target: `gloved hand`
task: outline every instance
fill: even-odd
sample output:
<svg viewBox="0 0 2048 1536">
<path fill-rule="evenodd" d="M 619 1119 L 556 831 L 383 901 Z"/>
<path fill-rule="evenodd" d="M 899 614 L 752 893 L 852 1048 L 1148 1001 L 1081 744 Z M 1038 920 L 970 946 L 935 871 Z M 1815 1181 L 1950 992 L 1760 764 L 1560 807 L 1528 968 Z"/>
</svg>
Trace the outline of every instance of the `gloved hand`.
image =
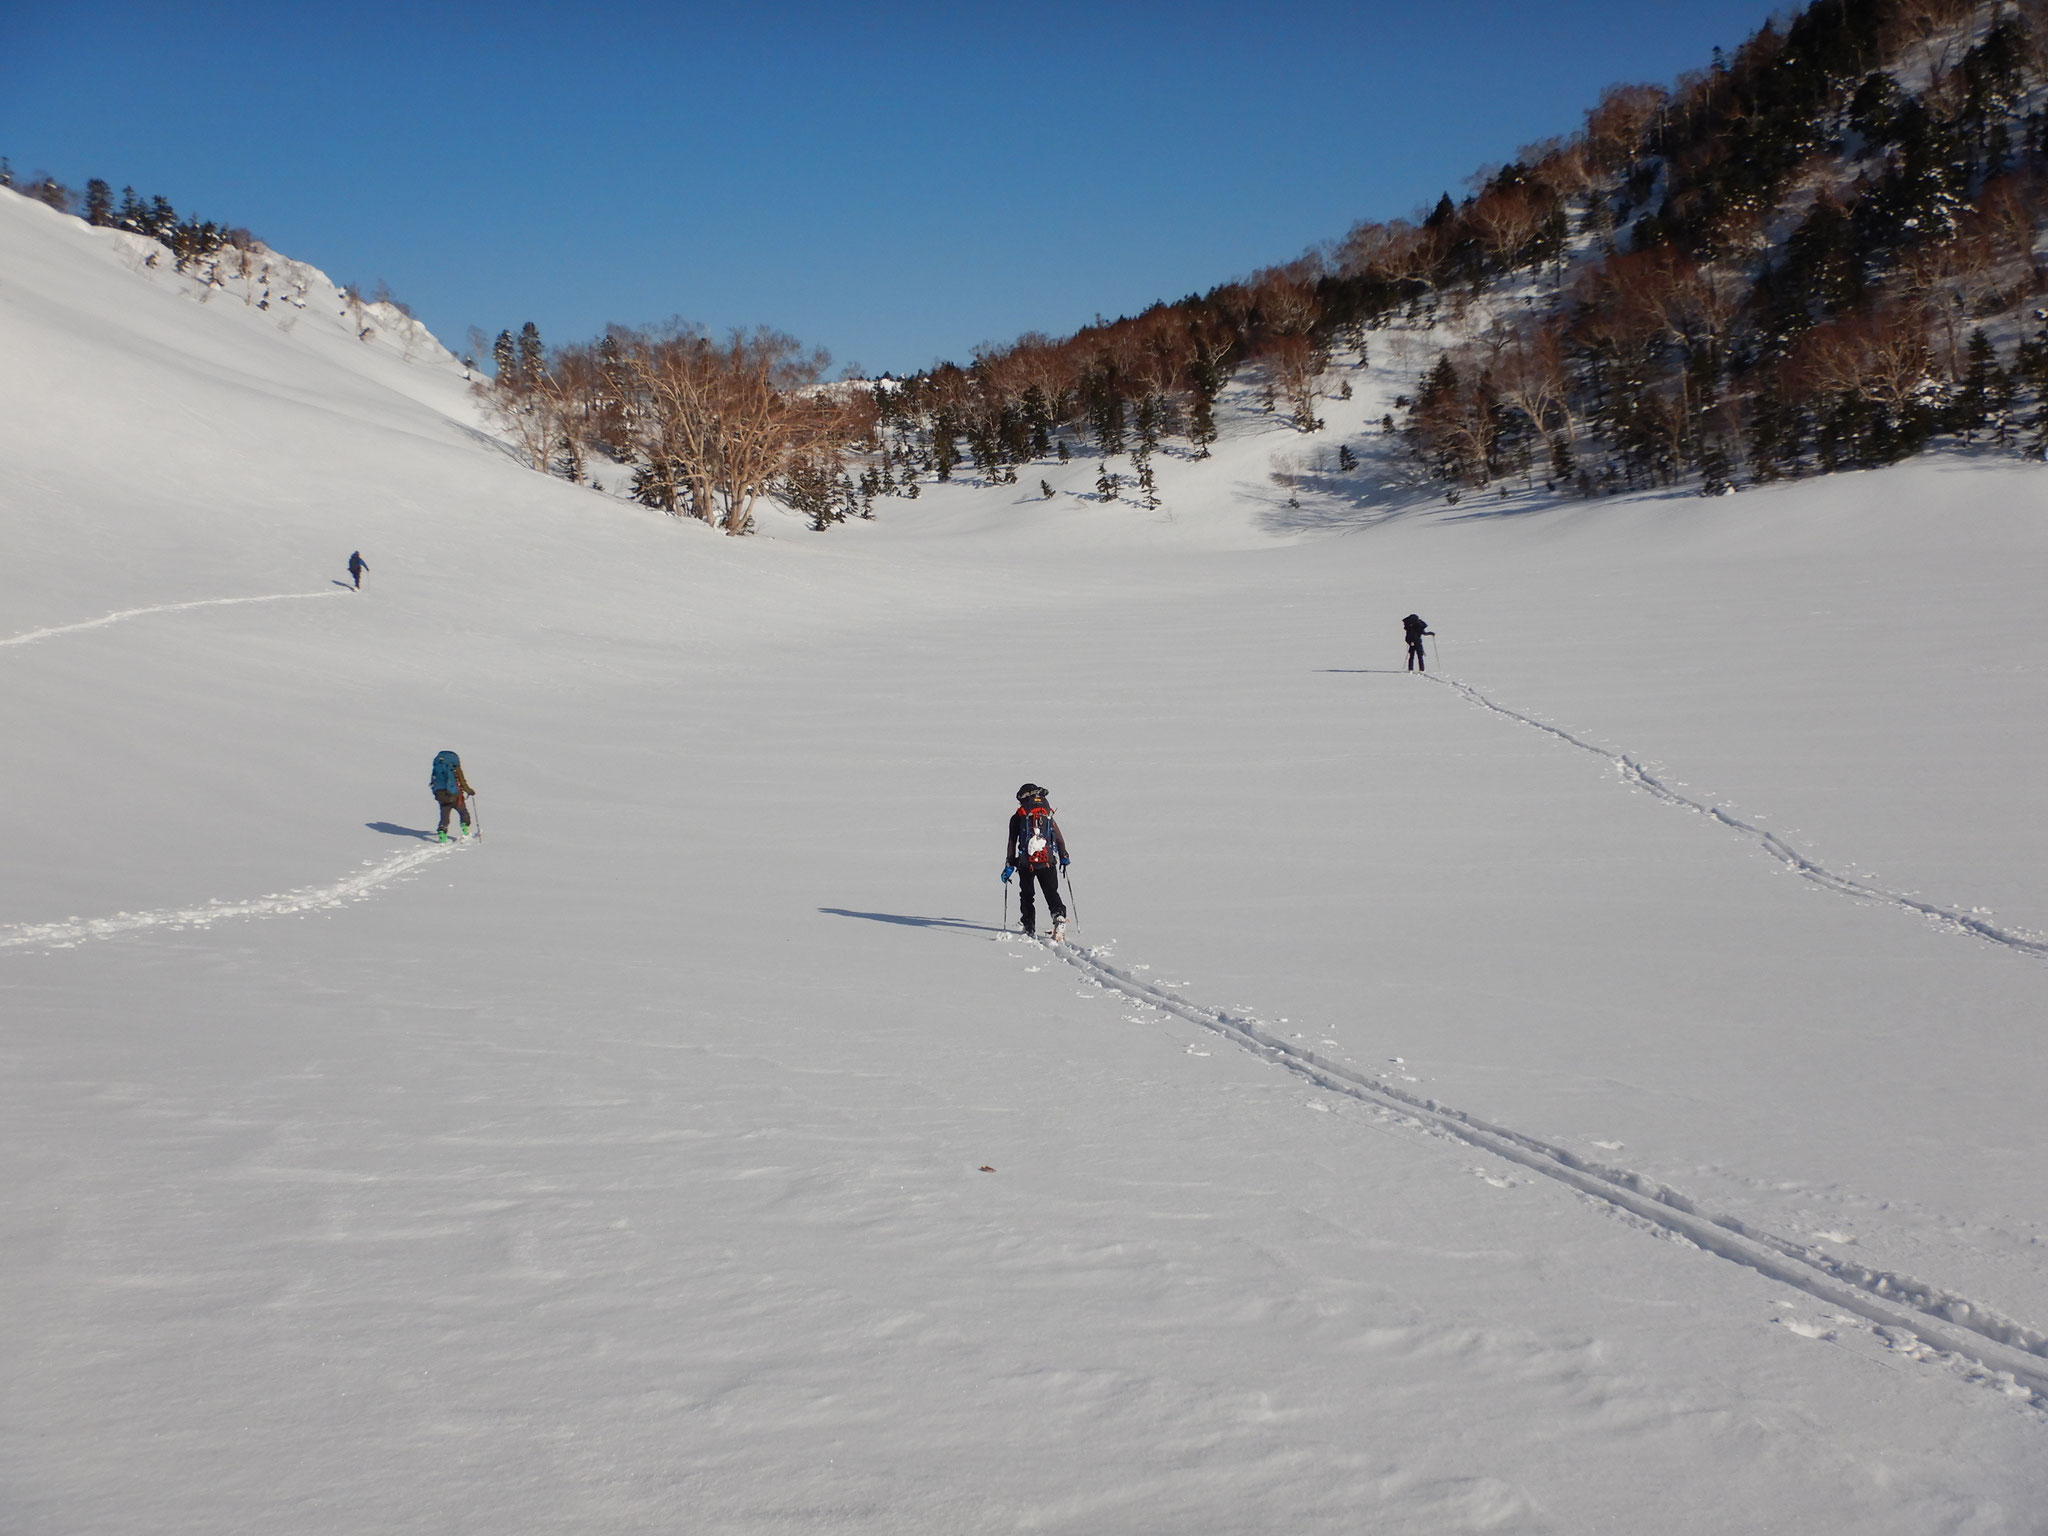
<svg viewBox="0 0 2048 1536">
<path fill-rule="evenodd" d="M 1009 883 L 1014 873 L 1014 865 L 1005 864 L 1000 878 L 1003 883 Z"/>
<path fill-rule="evenodd" d="M 1061 870 L 1064 871 L 1068 868 L 1070 861 L 1068 857 L 1062 856 L 1059 862 Z"/>
</svg>

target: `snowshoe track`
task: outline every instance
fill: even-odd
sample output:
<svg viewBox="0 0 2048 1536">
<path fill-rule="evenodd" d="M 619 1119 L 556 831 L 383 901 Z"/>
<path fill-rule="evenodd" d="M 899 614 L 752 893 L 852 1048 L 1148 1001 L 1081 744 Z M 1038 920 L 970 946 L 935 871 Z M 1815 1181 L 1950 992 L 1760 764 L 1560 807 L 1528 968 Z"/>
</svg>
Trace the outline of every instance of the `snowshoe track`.
<svg viewBox="0 0 2048 1536">
<path fill-rule="evenodd" d="M 1216 1033 L 1334 1093 L 1385 1109 L 1627 1212 L 1707 1252 L 1771 1278 L 1839 1309 L 1968 1363 L 1990 1384 L 2024 1387 L 2037 1407 L 2048 1408 L 2048 1336 L 1965 1297 L 1899 1273 L 1870 1269 L 1730 1217 L 1703 1210 L 1688 1196 L 1643 1174 L 1587 1160 L 1575 1152 L 1421 1096 L 1268 1033 L 1256 1018 L 1200 1005 L 1111 965 L 1098 951 L 1070 943 L 1047 947 L 1097 985 Z"/>
<path fill-rule="evenodd" d="M 0 927 L 0 948 L 71 948 L 89 941 L 152 928 L 184 929 L 205 928 L 227 918 L 287 916 L 318 909 L 339 907 L 361 899 L 462 845 L 450 842 L 399 854 L 331 885 L 305 888 L 242 902 L 213 901 L 202 906 L 116 914 L 112 916 Z"/>
<path fill-rule="evenodd" d="M 1430 673 L 1430 680 L 1453 690 L 1480 707 L 1547 734 L 1611 763 L 1623 780 L 1642 789 L 1661 801 L 1695 812 L 1756 840 L 1765 850 L 1802 877 L 1838 894 L 1889 905 L 2029 957 L 2048 958 L 2048 938 L 2025 931 L 2000 927 L 1974 912 L 1961 910 L 1888 889 L 1830 869 L 1812 859 L 1774 833 L 1746 821 L 1710 803 L 1690 797 L 1661 780 L 1631 756 L 1594 745 L 1561 728 L 1503 706 L 1466 684 Z"/>
<path fill-rule="evenodd" d="M 106 626 L 150 614 L 175 612 L 208 607 L 339 596 L 343 589 L 334 588 L 321 591 L 207 599 L 121 610 L 87 621 L 48 627 L 0 639 L 0 647 L 20 645 L 47 638 Z"/>
</svg>

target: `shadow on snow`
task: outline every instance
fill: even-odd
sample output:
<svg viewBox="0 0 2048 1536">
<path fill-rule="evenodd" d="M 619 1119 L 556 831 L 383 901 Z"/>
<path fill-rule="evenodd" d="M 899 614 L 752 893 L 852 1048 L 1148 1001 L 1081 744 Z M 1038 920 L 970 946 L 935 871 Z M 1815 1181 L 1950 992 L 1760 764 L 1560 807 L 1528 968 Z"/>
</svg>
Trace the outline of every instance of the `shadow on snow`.
<svg viewBox="0 0 2048 1536">
<path fill-rule="evenodd" d="M 818 911 L 825 914 L 914 927 L 952 929 L 985 932 L 1003 932 L 1004 930 L 994 925 L 953 918 L 941 918 L 860 911 L 830 907 L 819 907 Z"/>
<path fill-rule="evenodd" d="M 416 838 L 422 840 L 433 840 L 437 833 L 431 829 L 415 829 L 383 821 L 375 821 L 364 824 L 371 830 L 388 835 Z"/>
</svg>

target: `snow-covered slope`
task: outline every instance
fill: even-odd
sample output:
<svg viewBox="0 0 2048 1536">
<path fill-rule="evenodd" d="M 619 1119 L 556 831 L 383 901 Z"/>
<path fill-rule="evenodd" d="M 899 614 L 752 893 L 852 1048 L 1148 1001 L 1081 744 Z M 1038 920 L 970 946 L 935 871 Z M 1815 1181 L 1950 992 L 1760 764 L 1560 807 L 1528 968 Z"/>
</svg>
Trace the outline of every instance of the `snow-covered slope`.
<svg viewBox="0 0 2048 1536">
<path fill-rule="evenodd" d="M 1 760 L 0 1525 L 27 1533 L 474 1531 L 2035 1531 L 2048 1478 L 2048 1238 L 2041 1049 L 2048 482 L 2021 467 L 1953 459 L 1726 498 L 1439 507 L 1270 479 L 1300 440 L 1245 410 L 1209 465 L 1162 464 L 1163 508 L 940 487 L 866 525 L 732 541 L 524 471 L 481 431 L 449 361 L 211 298 L 40 207 L 0 195 L 0 705 L 10 726 Z M 1000 935 L 999 846 L 1013 786 L 1048 783 L 1075 854 L 1079 944 L 1066 954 Z M 431 845 L 428 759 L 456 747 L 481 791 L 482 843 Z M 1447 681 L 1400 674 L 1399 617 L 1416 608 L 1437 628 Z M 1331 411 L 1330 440 L 1369 421 L 1377 381 Z M 360 596 L 333 583 L 353 548 L 371 564 Z"/>
</svg>

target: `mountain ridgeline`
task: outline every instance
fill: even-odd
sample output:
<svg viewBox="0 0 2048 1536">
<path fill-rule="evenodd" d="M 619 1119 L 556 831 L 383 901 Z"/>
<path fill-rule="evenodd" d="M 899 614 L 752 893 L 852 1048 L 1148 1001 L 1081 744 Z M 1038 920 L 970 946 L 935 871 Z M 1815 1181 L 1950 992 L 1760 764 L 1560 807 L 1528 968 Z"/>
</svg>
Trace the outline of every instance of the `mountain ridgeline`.
<svg viewBox="0 0 2048 1536">
<path fill-rule="evenodd" d="M 2048 0 L 1822 0 L 1674 84 L 1612 86 L 1570 137 L 1534 145 L 1418 219 L 1366 223 L 1299 260 L 1058 339 L 1033 334 L 899 381 L 819 386 L 824 359 L 769 331 L 718 343 L 694 330 L 612 331 L 593 345 L 550 350 L 501 338 L 499 375 L 485 390 L 536 466 L 582 479 L 598 454 L 628 466 L 639 500 L 743 533 L 755 495 L 776 493 L 824 526 L 970 464 L 984 483 L 1015 484 L 1021 466 L 1078 451 L 1107 461 L 1128 454 L 1140 493 L 1150 495 L 1150 458 L 1170 438 L 1201 459 L 1215 438 L 1218 393 L 1240 373 L 1259 381 L 1268 407 L 1306 434 L 1322 429 L 1317 402 L 1339 387 L 1337 364 L 1365 362 L 1375 330 L 1403 327 L 1434 351 L 1384 424 L 1409 472 L 1452 493 L 1498 483 L 1596 494 L 1686 482 L 1715 493 L 1738 484 L 1894 462 L 1946 438 L 2038 453 L 2048 444 L 2048 335 L 2040 309 L 2048 267 L 2035 252 L 2048 181 Z"/>
</svg>

